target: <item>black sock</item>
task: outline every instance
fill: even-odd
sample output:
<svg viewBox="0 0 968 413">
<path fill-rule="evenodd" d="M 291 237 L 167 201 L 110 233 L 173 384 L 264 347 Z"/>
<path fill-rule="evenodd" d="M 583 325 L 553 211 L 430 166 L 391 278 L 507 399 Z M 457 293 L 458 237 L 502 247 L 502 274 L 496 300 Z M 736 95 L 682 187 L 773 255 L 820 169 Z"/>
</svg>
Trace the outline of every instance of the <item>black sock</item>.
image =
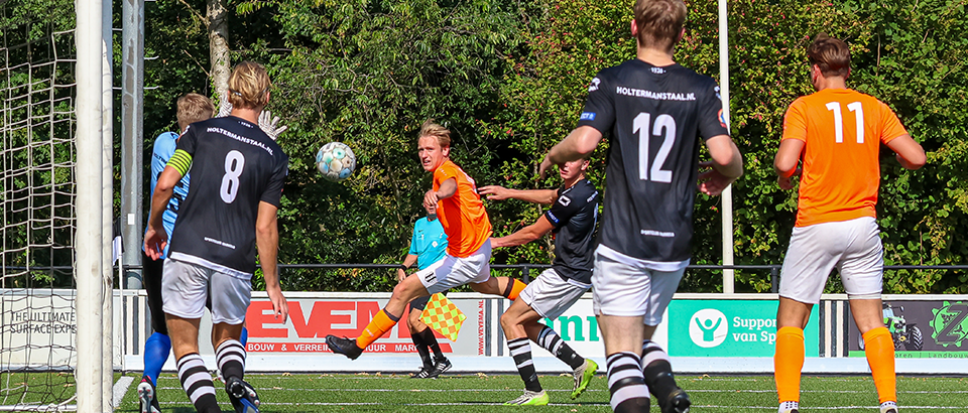
<svg viewBox="0 0 968 413">
<path fill-rule="evenodd" d="M 563 341 L 557 333 L 546 325 L 539 333 L 537 343 L 556 357 L 570 366 L 574 370 L 584 365 L 585 359 L 579 355 Z"/>
<path fill-rule="evenodd" d="M 421 359 L 424 366 L 425 367 L 429 368 L 433 367 L 433 362 L 430 357 L 429 349 L 424 341 L 422 331 L 417 333 L 412 333 L 411 336 L 412 340 Z"/>
<path fill-rule="evenodd" d="M 527 391 L 539 392 L 542 390 L 537 377 L 530 351 L 529 339 L 525 337 L 508 341 L 508 347 L 521 377 L 525 384 Z"/>
<path fill-rule="evenodd" d="M 201 358 L 197 353 L 193 353 L 184 356 L 177 361 L 179 379 L 189 398 L 199 413 L 221 413 L 215 394 L 215 389 L 210 374 L 205 367 L 204 363 Z"/>
<path fill-rule="evenodd" d="M 614 413 L 630 413 L 649 412 L 650 407 L 649 388 L 645 385 L 642 374 L 641 361 L 637 354 L 626 352 L 620 352 L 608 356 L 607 361 L 608 383 L 611 396 L 610 403 Z"/>
<path fill-rule="evenodd" d="M 661 400 L 674 392 L 678 389 L 667 354 L 663 351 L 659 345 L 649 340 L 643 341 L 643 352 L 642 363 L 644 367 L 643 371 L 645 384 L 649 387 L 653 394 L 659 396 Z"/>
<path fill-rule="evenodd" d="M 230 377 L 236 377 L 241 380 L 244 379 L 244 365 L 246 353 L 243 347 L 239 341 L 233 339 L 229 339 L 220 344 L 216 352 L 216 362 L 226 383 Z"/>
<path fill-rule="evenodd" d="M 443 354 L 438 343 L 433 331 L 429 328 L 427 328 L 419 334 L 423 334 L 423 340 L 424 342 L 434 354 L 435 359 L 438 361 L 445 360 L 446 358 Z"/>
</svg>

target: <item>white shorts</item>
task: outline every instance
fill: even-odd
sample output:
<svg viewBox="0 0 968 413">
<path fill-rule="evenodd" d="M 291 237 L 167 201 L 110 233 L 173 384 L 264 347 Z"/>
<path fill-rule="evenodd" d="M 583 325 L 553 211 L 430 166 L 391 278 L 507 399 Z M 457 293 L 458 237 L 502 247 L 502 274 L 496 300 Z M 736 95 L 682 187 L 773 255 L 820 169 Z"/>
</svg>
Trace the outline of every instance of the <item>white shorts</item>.
<svg viewBox="0 0 968 413">
<path fill-rule="evenodd" d="M 844 287 L 849 297 L 855 299 L 879 299 L 882 291 L 883 259 L 883 251 L 876 220 L 872 217 L 863 217 L 848 221 L 824 223 L 794 228 L 789 246 L 782 267 L 778 295 L 805 303 L 818 304 L 830 273 L 835 266 L 841 275 Z"/>
<path fill-rule="evenodd" d="M 165 262 L 163 271 L 162 284 L 163 309 L 165 313 L 188 319 L 198 319 L 203 316 L 207 301 L 211 299 L 212 323 L 243 324 L 251 296 L 251 281 L 239 278 L 198 265 L 168 258 Z"/>
<path fill-rule="evenodd" d="M 554 269 L 549 268 L 544 271 L 520 293 L 519 298 L 544 318 L 555 319 L 569 309 L 591 286 L 573 280 L 567 281 L 558 275 Z"/>
<path fill-rule="evenodd" d="M 593 310 L 596 315 L 625 316 L 631 317 L 644 316 L 644 325 L 657 326 L 662 320 L 662 316 L 677 289 L 686 268 L 670 271 L 659 271 L 620 262 L 596 253 L 595 267 L 592 278 L 593 290 Z"/>
<path fill-rule="evenodd" d="M 416 274 L 430 295 L 442 292 L 470 283 L 480 283 L 488 281 L 490 274 L 489 262 L 491 258 L 491 246 L 489 238 L 479 249 L 466 258 L 458 258 L 448 254 L 442 259 L 423 270 L 419 270 Z"/>
</svg>

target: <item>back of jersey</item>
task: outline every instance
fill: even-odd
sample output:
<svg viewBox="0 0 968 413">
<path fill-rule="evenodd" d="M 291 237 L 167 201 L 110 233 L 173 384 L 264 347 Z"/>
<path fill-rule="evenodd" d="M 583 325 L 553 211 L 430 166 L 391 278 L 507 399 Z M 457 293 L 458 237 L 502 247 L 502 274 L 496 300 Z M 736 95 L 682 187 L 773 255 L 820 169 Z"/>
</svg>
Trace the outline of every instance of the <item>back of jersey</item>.
<svg viewBox="0 0 968 413">
<path fill-rule="evenodd" d="M 657 270 L 673 270 L 685 266 L 691 256 L 692 220 L 698 173 L 699 136 L 707 139 L 720 135 L 728 135 L 728 129 L 721 120 L 722 106 L 715 81 L 676 64 L 660 68 L 636 59 L 600 72 L 590 85 L 588 98 L 578 126 L 592 126 L 609 137 L 610 150 L 607 169 L 599 253 L 620 261 L 648 265 Z"/>
<path fill-rule="evenodd" d="M 237 117 L 224 117 L 193 124 L 178 142 L 178 149 L 192 155 L 191 178 L 188 196 L 181 207 L 171 238 L 171 258 L 193 263 L 243 278 L 249 278 L 255 269 L 255 234 L 259 203 L 263 201 L 279 207 L 289 160 L 279 146 L 255 125 Z"/>
<path fill-rule="evenodd" d="M 825 222 L 846 221 L 866 216 L 874 217 L 879 183 L 879 146 L 907 133 L 891 109 L 875 98 L 849 89 L 825 89 L 810 95 L 799 98 L 791 104 L 785 117 L 783 140 L 796 139 L 804 142 L 802 175 L 799 186 L 798 213 L 796 226 L 801 227 Z"/>
</svg>

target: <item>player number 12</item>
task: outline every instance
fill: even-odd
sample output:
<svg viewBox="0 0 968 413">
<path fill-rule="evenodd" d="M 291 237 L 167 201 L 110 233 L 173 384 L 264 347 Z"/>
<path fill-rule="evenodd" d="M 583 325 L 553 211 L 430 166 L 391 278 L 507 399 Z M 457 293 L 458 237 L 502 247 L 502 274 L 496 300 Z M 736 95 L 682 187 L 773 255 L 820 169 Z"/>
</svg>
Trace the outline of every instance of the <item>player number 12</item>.
<svg viewBox="0 0 968 413">
<path fill-rule="evenodd" d="M 673 147 L 676 135 L 676 126 L 675 119 L 666 113 L 656 117 L 651 133 L 648 132 L 652 114 L 643 112 L 634 118 L 632 134 L 639 133 L 639 174 L 641 180 L 650 180 L 656 182 L 670 183 L 672 179 L 672 171 L 661 169 Z M 650 136 L 665 137 L 657 153 L 651 168 L 649 167 Z"/>
<path fill-rule="evenodd" d="M 861 102 L 854 102 L 847 105 L 847 109 L 855 113 L 856 125 L 856 139 L 857 143 L 862 144 L 864 143 L 864 121 L 863 108 Z M 834 113 L 835 133 L 835 137 L 836 143 L 842 143 L 843 141 L 844 129 L 840 102 L 831 102 L 826 104 L 826 108 Z"/>
</svg>

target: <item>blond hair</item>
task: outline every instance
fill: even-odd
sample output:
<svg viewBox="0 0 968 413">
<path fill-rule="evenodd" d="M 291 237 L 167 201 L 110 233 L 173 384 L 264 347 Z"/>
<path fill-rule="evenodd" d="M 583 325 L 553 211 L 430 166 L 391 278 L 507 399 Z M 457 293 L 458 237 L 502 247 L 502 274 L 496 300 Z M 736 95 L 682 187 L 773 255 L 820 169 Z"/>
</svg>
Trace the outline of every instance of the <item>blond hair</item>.
<svg viewBox="0 0 968 413">
<path fill-rule="evenodd" d="M 850 68 L 850 51 L 848 45 L 842 40 L 830 37 L 824 33 L 820 33 L 815 36 L 814 40 L 807 50 L 808 60 L 811 65 L 817 65 L 824 76 L 837 76 L 846 77 Z"/>
<path fill-rule="evenodd" d="M 676 43 L 681 32 L 687 15 L 687 10 L 683 0 L 637 0 L 634 7 L 634 20 L 638 30 L 638 38 L 640 45 L 663 49 L 670 49 Z"/>
<path fill-rule="evenodd" d="M 444 127 L 434 122 L 435 120 L 431 118 L 427 120 L 422 124 L 419 138 L 430 136 L 436 138 L 441 148 L 450 147 L 451 144 L 450 131 Z"/>
<path fill-rule="evenodd" d="M 176 104 L 177 108 L 177 112 L 176 116 L 180 130 L 184 131 L 187 126 L 193 123 L 203 121 L 211 118 L 214 113 L 214 106 L 208 97 L 195 93 L 188 93 L 177 100 Z"/>
<path fill-rule="evenodd" d="M 261 64 L 249 61 L 244 61 L 235 67 L 228 81 L 229 102 L 236 108 L 243 108 L 252 109 L 264 106 L 267 102 L 268 95 L 271 84 L 267 71 Z"/>
</svg>

